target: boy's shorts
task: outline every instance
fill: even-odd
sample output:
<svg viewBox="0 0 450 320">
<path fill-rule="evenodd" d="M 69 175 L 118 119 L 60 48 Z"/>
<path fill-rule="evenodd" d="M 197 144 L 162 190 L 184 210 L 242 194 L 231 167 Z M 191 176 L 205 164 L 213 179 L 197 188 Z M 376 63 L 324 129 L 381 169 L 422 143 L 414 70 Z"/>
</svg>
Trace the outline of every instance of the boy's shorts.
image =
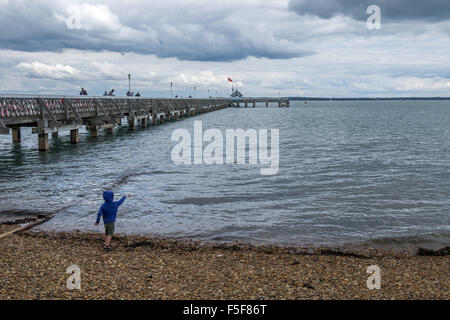
<svg viewBox="0 0 450 320">
<path fill-rule="evenodd" d="M 105 230 L 105 235 L 108 236 L 113 236 L 114 234 L 115 226 L 115 222 L 112 222 L 104 224 Z"/>
</svg>

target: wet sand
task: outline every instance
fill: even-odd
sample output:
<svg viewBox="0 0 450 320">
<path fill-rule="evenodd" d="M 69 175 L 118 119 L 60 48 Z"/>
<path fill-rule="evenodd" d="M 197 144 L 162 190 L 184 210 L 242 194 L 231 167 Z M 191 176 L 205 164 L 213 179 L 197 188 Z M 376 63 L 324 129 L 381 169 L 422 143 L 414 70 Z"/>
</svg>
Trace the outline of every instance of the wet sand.
<svg viewBox="0 0 450 320">
<path fill-rule="evenodd" d="M 113 252 L 104 252 L 102 234 L 70 233 L 57 233 L 26 231 L 0 239 L 0 299 L 446 299 L 450 299 L 449 256 L 420 256 L 373 250 L 359 252 L 322 248 L 308 248 L 209 243 L 133 236 L 116 236 L 113 240 Z M 72 265 L 77 265 L 81 270 L 81 290 L 68 290 L 66 283 L 69 276 L 65 270 Z M 369 290 L 367 286 L 367 267 L 377 264 L 381 269 L 381 289 Z M 0 225 L 0 234 L 17 227 L 17 225 Z"/>
</svg>

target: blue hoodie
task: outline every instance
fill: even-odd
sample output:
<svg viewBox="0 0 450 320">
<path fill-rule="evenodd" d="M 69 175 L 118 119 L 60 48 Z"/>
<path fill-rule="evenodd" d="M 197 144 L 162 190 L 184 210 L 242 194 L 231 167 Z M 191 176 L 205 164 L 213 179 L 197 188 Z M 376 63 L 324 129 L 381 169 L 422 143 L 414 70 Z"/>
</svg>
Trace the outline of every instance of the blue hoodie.
<svg viewBox="0 0 450 320">
<path fill-rule="evenodd" d="M 126 197 L 122 197 L 119 201 L 115 202 L 114 199 L 114 193 L 111 191 L 106 191 L 103 193 L 103 197 L 105 201 L 105 202 L 101 207 L 98 213 L 96 223 L 100 223 L 100 219 L 103 215 L 103 220 L 104 224 L 114 222 L 116 221 L 117 212 L 120 205 L 125 201 Z"/>
</svg>

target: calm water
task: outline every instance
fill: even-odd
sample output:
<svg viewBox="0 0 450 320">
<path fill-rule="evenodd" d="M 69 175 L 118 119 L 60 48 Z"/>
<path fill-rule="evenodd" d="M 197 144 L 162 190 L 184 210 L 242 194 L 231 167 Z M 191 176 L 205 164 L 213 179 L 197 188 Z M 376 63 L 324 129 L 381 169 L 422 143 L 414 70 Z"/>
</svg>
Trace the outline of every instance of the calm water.
<svg viewBox="0 0 450 320">
<path fill-rule="evenodd" d="M 58 216 L 41 228 L 49 230 L 102 230 L 93 226 L 98 208 L 102 203 L 102 189 L 111 188 L 118 194 L 129 193 L 133 195 L 120 210 L 117 229 L 121 233 L 135 233 L 211 240 L 308 245 L 358 243 L 400 246 L 404 245 L 438 247 L 450 244 L 450 101 L 398 101 L 394 102 L 334 102 L 292 103 L 289 109 L 270 108 L 226 109 L 158 127 L 128 132 L 126 126 L 117 130 L 113 136 L 103 135 L 95 141 L 83 130 L 80 145 L 70 146 L 67 133 L 50 140 L 51 153 L 37 153 L 37 137 L 31 134 L 31 129 L 23 129 L 22 145 L 12 145 L 10 136 L 0 136 L 0 211 L 25 210 L 52 212 L 65 207 Z M 193 120 L 203 120 L 203 129 L 252 128 L 278 128 L 280 132 L 280 170 L 276 176 L 260 176 L 260 166 L 217 165 L 213 166 L 178 166 L 171 163 L 171 149 L 176 144 L 170 141 L 172 130 L 185 128 L 193 132 Z"/>
</svg>

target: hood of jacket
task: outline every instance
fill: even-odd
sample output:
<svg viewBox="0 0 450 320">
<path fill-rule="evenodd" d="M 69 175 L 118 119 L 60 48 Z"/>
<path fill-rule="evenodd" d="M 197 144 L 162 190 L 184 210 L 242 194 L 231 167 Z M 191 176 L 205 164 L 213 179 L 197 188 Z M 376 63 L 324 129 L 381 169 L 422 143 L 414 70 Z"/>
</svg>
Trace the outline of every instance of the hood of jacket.
<svg viewBox="0 0 450 320">
<path fill-rule="evenodd" d="M 111 191 L 106 191 L 103 193 L 103 197 L 105 201 L 106 202 L 108 203 L 113 202 L 114 198 L 114 193 Z"/>
</svg>

